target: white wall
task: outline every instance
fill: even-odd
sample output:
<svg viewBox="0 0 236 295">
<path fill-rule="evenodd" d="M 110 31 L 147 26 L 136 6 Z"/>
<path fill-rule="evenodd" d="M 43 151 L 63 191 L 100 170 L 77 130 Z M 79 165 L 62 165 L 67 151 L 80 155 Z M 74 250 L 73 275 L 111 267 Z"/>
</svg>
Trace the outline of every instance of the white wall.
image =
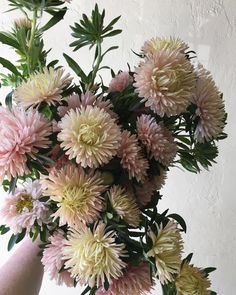
<svg viewBox="0 0 236 295">
<path fill-rule="evenodd" d="M 171 170 L 165 189 L 163 191 L 164 196 L 160 206 L 160 210 L 169 207 L 171 212 L 177 212 L 184 217 L 188 225 L 188 232 L 185 238 L 186 242 L 185 247 L 187 253 L 191 251 L 195 252 L 193 262 L 200 266 L 216 266 L 219 270 L 212 275 L 213 289 L 221 295 L 234 295 L 236 259 L 235 251 L 236 245 L 236 223 L 235 174 L 236 158 L 235 116 L 234 111 L 236 107 L 235 95 L 236 91 L 236 60 L 235 56 L 236 36 L 236 0 L 121 0 L 117 1 L 111 0 L 97 0 L 98 6 L 106 8 L 107 15 L 111 18 L 121 14 L 122 18 L 118 26 L 125 32 L 113 42 L 120 45 L 119 50 L 108 57 L 107 62 L 116 69 L 125 69 L 127 61 L 133 66 L 137 61 L 130 49 L 137 51 L 145 40 L 153 36 L 164 36 L 175 35 L 180 37 L 191 44 L 192 48 L 198 53 L 199 59 L 212 72 L 219 87 L 224 93 L 226 108 L 229 113 L 228 124 L 226 130 L 230 136 L 220 146 L 220 155 L 217 160 L 218 164 L 213 167 L 210 172 L 204 172 L 200 175 L 195 175 L 176 169 Z M 46 37 L 46 44 L 53 47 L 53 54 L 58 58 L 64 52 L 71 53 L 67 44 L 71 41 L 68 26 L 78 19 L 81 13 L 90 11 L 96 1 L 78 0 L 73 0 L 65 22 L 61 24 Z M 46 278 L 40 295 L 50 295 L 54 290 L 58 294 L 79 294 L 78 290 L 67 290 L 61 287 L 57 287 Z M 1 0 L 0 11 L 0 28 L 7 28 L 10 21 L 9 14 L 2 14 L 7 7 L 7 0 Z M 74 54 L 83 68 L 88 68 L 89 60 L 87 56 L 87 52 L 83 50 L 81 54 Z M 7 258 L 5 237 L 0 237 L 0 263 Z M 0 45 L 0 55 L 7 57 L 11 55 L 9 51 Z M 156 290 L 153 294 L 161 294 Z"/>
</svg>

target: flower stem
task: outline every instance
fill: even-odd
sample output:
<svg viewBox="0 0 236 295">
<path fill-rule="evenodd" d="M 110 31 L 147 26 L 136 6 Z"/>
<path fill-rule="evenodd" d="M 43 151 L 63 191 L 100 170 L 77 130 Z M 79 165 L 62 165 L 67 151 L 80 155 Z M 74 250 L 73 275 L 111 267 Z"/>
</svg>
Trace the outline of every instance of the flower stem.
<svg viewBox="0 0 236 295">
<path fill-rule="evenodd" d="M 35 36 L 37 20 L 37 8 L 35 8 L 33 12 L 32 23 L 30 38 L 28 48 L 28 53 L 27 60 L 28 66 L 27 64 L 28 68 L 28 74 L 30 74 L 31 73 L 33 69 L 32 68 L 32 63 L 31 65 L 32 60 L 31 60 L 33 45 L 34 40 Z"/>
<path fill-rule="evenodd" d="M 102 59 L 102 55 L 101 42 L 99 41 L 97 41 L 96 51 L 97 53 L 97 57 L 95 59 L 96 63 L 94 67 L 93 66 L 93 70 L 90 86 L 89 88 L 92 88 L 94 84 L 96 76 L 100 66 Z"/>
</svg>

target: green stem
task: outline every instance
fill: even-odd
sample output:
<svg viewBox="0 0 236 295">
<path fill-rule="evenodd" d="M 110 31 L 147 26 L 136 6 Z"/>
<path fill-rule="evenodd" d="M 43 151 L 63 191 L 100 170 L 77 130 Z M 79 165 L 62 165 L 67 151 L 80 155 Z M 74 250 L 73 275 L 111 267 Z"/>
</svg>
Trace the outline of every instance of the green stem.
<svg viewBox="0 0 236 295">
<path fill-rule="evenodd" d="M 35 36 L 37 20 L 37 8 L 35 8 L 33 13 L 32 24 L 30 38 L 28 48 L 28 55 L 27 59 L 28 65 L 27 63 L 28 69 L 28 73 L 30 74 L 32 71 L 31 59 L 33 44 Z"/>
<path fill-rule="evenodd" d="M 94 67 L 93 66 L 93 70 L 90 86 L 90 88 L 93 87 L 97 73 L 99 69 L 102 59 L 102 55 L 101 42 L 99 41 L 98 40 L 96 49 L 97 51 L 97 56 L 95 60 L 96 60 L 96 63 Z"/>
</svg>

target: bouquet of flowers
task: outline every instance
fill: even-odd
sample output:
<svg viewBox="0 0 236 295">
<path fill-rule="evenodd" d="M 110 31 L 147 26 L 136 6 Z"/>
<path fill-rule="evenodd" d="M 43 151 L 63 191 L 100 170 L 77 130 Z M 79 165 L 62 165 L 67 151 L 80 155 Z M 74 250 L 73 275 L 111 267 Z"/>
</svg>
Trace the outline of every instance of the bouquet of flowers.
<svg viewBox="0 0 236 295">
<path fill-rule="evenodd" d="M 70 45 L 75 52 L 86 46 L 95 57 L 90 71 L 84 71 L 72 57 L 64 53 L 64 58 L 80 82 L 75 83 L 59 64 L 59 60 L 48 60 L 48 51 L 44 47 L 43 34 L 63 19 L 67 9 L 65 1 L 53 0 L 8 0 L 11 9 L 20 9 L 24 14 L 24 18 L 15 20 L 13 28 L 7 32 L 0 32 L 0 42 L 15 49 L 18 59 L 15 63 L 1 57 L 0 62 L 7 72 L 1 74 L 1 85 L 13 88 L 5 100 L 5 105 L 0 107 L 0 179 L 6 193 L 0 213 L 4 224 L 0 228 L 0 233 L 13 232 L 8 245 L 8 250 L 27 236 L 41 241 L 39 252 L 45 269 L 57 283 L 69 286 L 86 285 L 83 294 L 112 295 L 130 295 L 149 294 L 158 279 L 162 286 L 164 294 L 191 295 L 217 294 L 210 290 L 209 274 L 214 268 L 199 268 L 190 263 L 192 253 L 183 259 L 183 247 L 182 232 L 186 232 L 186 223 L 177 213 L 159 212 L 158 203 L 162 197 L 160 191 L 171 167 L 180 167 L 197 174 L 202 168 L 209 169 L 218 154 L 217 142 L 227 137 L 223 131 L 226 121 L 223 98 L 210 73 L 200 64 L 196 63 L 196 53 L 190 50 L 187 44 L 177 38 L 163 38 L 157 37 L 145 42 L 139 53 L 135 53 L 140 60 L 134 70 L 130 69 L 116 73 L 108 66 L 103 65 L 104 57 L 119 46 L 106 47 L 106 39 L 120 34 L 121 30 L 114 28 L 120 17 L 106 23 L 104 10 L 100 11 L 97 4 L 89 17 L 83 13 L 81 20 L 71 27 L 74 40 Z M 109 70 L 112 76 L 110 84 L 106 85 L 99 72 Z M 45 13 L 50 15 L 48 22 L 44 24 L 41 17 Z"/>
</svg>

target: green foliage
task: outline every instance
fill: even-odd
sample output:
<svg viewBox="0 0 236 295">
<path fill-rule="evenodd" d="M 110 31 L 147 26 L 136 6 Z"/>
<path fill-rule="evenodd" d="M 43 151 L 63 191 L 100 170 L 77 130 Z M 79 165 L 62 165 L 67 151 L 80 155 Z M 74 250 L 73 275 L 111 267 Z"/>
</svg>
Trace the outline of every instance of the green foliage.
<svg viewBox="0 0 236 295">
<path fill-rule="evenodd" d="M 7 0 L 9 1 L 9 5 L 11 8 L 11 10 L 20 9 L 25 8 L 31 11 L 32 11 L 35 9 L 45 10 L 46 12 L 47 8 L 49 10 L 53 8 L 55 9 L 55 8 L 64 4 L 64 1 L 54 0 Z"/>
<path fill-rule="evenodd" d="M 10 228 L 5 225 L 1 225 L 0 228 L 0 235 L 3 235 L 10 231 Z"/>
<path fill-rule="evenodd" d="M 71 47 L 74 47 L 74 51 L 75 51 L 89 44 L 90 48 L 94 46 L 97 42 L 101 43 L 105 37 L 111 37 L 117 35 L 121 33 L 121 30 L 113 30 L 113 27 L 120 18 L 120 17 L 113 19 L 106 27 L 104 24 L 105 10 L 103 10 L 101 14 L 96 3 L 90 19 L 84 14 L 83 14 L 79 24 L 77 23 L 74 24 L 74 27 L 71 27 L 73 32 L 72 36 L 77 40 L 70 44 Z"/>
</svg>

